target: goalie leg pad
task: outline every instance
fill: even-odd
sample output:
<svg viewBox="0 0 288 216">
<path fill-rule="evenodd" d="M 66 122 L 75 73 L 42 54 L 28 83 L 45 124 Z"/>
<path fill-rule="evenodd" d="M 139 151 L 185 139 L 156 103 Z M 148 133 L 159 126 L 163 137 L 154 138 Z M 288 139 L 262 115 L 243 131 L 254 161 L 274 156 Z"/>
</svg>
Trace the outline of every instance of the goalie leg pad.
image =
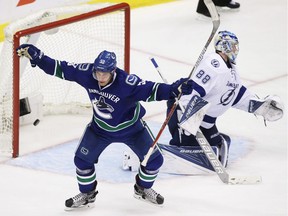
<svg viewBox="0 0 288 216">
<path fill-rule="evenodd" d="M 200 127 L 203 134 L 211 146 L 214 146 L 218 148 L 219 150 L 219 154 L 218 158 L 224 167 L 226 167 L 228 163 L 229 149 L 231 141 L 230 137 L 227 135 L 219 132 L 215 124 L 212 128 L 206 129 L 202 127 Z"/>
<path fill-rule="evenodd" d="M 214 171 L 214 169 L 212 165 L 211 165 L 204 152 L 200 146 L 183 146 L 179 147 L 170 145 L 159 144 L 159 146 L 165 154 L 165 150 L 166 151 L 180 158 L 190 162 L 192 163 L 191 166 L 200 167 L 205 169 L 206 170 Z M 219 156 L 219 151 L 218 147 L 214 146 L 211 146 L 211 147 L 216 155 L 217 156 Z"/>
<path fill-rule="evenodd" d="M 230 137 L 224 134 L 221 134 L 221 136 L 222 140 L 220 145 L 218 146 L 219 150 L 219 155 L 218 157 L 220 162 L 221 162 L 224 167 L 227 167 L 228 164 L 229 150 L 231 140 Z"/>
</svg>

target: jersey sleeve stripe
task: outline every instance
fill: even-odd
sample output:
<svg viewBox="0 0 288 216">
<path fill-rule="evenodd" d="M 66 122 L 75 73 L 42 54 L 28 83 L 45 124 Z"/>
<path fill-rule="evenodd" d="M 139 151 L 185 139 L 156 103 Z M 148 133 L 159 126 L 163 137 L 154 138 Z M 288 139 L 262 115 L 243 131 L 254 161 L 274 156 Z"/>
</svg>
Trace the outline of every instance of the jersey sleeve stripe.
<svg viewBox="0 0 288 216">
<path fill-rule="evenodd" d="M 213 124 L 216 122 L 216 118 L 214 117 L 208 116 L 210 115 L 205 115 L 203 119 L 203 121 L 208 123 Z"/>
<path fill-rule="evenodd" d="M 151 95 L 147 98 L 146 102 L 156 101 L 157 99 L 156 100 L 158 88 L 159 87 L 159 83 L 155 83 L 153 87 Z"/>
<path fill-rule="evenodd" d="M 195 83 L 194 80 L 192 85 L 194 90 L 197 91 L 200 96 L 203 97 L 206 95 L 206 92 L 204 88 L 196 83 L 196 81 Z"/>
<path fill-rule="evenodd" d="M 240 89 L 238 94 L 235 100 L 232 105 L 233 106 L 238 103 L 244 94 L 246 90 L 246 87 L 242 86 Z"/>
</svg>

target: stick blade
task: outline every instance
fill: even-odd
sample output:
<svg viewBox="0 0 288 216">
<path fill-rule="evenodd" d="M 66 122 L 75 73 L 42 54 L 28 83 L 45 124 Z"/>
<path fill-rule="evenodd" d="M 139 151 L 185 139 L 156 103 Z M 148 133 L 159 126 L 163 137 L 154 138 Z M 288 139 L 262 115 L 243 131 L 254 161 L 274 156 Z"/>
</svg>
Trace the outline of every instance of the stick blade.
<svg viewBox="0 0 288 216">
<path fill-rule="evenodd" d="M 204 2 L 210 13 L 211 17 L 213 21 L 216 20 L 220 20 L 219 17 L 219 15 L 215 5 L 212 0 L 204 0 Z"/>
<path fill-rule="evenodd" d="M 238 177 L 232 176 L 234 177 L 229 176 L 228 183 L 229 184 L 235 185 L 238 184 L 244 184 L 248 185 L 251 184 L 258 184 L 262 182 L 262 177 L 260 176 L 236 176 Z"/>
</svg>

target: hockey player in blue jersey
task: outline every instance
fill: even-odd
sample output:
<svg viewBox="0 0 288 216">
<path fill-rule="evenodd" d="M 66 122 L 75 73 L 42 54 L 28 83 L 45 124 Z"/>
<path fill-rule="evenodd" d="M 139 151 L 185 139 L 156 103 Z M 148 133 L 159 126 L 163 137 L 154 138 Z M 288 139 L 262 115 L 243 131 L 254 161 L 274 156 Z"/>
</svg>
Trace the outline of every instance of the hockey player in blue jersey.
<svg viewBox="0 0 288 216">
<path fill-rule="evenodd" d="M 239 76 L 235 61 L 239 50 L 239 44 L 238 39 L 235 34 L 228 31 L 220 31 L 215 38 L 215 51 L 206 55 L 201 62 L 191 78 L 193 82 L 193 92 L 189 95 L 182 96 L 179 102 L 180 105 L 174 113 L 168 125 L 172 138 L 169 145 L 184 146 L 199 146 L 194 136 L 189 131 L 191 128 L 196 126 L 203 133 L 210 145 L 218 147 L 219 151 L 219 158 L 223 166 L 227 166 L 229 146 L 231 141 L 229 136 L 219 132 L 216 125 L 217 118 L 226 112 L 231 107 L 238 109 L 257 115 L 263 116 L 265 121 L 275 121 L 283 117 L 283 104 L 278 96 L 270 96 L 260 99 L 252 92 L 245 87 L 242 83 Z M 184 110 L 187 106 L 195 97 L 206 102 L 208 102 L 209 106 L 203 115 L 199 122 L 199 116 L 201 109 L 193 115 L 198 117 L 189 126 L 188 131 L 182 128 L 179 123 Z M 169 99 L 167 103 L 168 105 L 167 114 L 170 110 L 175 100 L 176 99 Z"/>
<path fill-rule="evenodd" d="M 93 63 L 86 63 L 78 64 L 55 60 L 43 54 L 44 53 L 31 44 L 23 44 L 17 50 L 18 56 L 24 56 L 30 59 L 32 67 L 38 66 L 47 74 L 66 80 L 73 81 L 85 88 L 91 101 L 93 108 L 93 114 L 92 121 L 88 124 L 81 140 L 75 154 L 74 160 L 80 193 L 72 198 L 66 200 L 65 206 L 71 209 L 87 205 L 94 202 L 98 192 L 96 189 L 97 184 L 95 166 L 102 151 L 110 144 L 114 142 L 122 142 L 129 146 L 135 153 L 138 157 L 140 162 L 143 160 L 145 155 L 153 142 L 153 140 L 143 123 L 142 118 L 145 114 L 145 110 L 138 101 L 144 101 L 148 102 L 153 101 L 167 100 L 177 96 L 180 89 L 184 95 L 192 93 L 192 82 L 184 78 L 177 81 L 170 85 L 143 80 L 135 75 L 129 75 L 124 71 L 118 68 L 115 53 L 104 50 L 98 56 Z M 156 147 L 146 166 L 141 166 L 136 177 L 136 182 L 134 186 L 134 197 L 162 206 L 164 198 L 152 188 L 154 182 L 161 166 L 163 162 L 163 157 Z"/>
</svg>

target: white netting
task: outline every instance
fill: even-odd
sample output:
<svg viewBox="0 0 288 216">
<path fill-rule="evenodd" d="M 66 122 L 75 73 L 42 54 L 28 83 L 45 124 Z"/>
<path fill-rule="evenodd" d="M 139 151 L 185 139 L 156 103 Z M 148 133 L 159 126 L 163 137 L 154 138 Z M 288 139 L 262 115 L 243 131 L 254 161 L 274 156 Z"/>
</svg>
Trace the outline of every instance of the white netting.
<svg viewBox="0 0 288 216">
<path fill-rule="evenodd" d="M 93 62 L 99 53 L 104 49 L 115 52 L 117 56 L 117 66 L 124 69 L 125 20 L 124 10 L 116 11 L 77 22 L 69 23 L 69 21 L 63 26 L 46 31 L 29 35 L 21 38 L 20 43 L 29 43 L 33 44 L 43 51 L 44 54 L 58 60 L 65 60 L 69 62 L 84 63 Z M 12 150 L 12 142 L 13 130 L 12 125 L 13 99 L 12 95 L 13 83 L 13 64 L 12 60 L 13 50 L 13 34 L 17 31 L 61 19 L 84 13 L 108 6 L 103 4 L 98 6 L 85 5 L 74 7 L 67 7 L 54 9 L 47 11 L 43 11 L 10 24 L 5 31 L 5 40 L 2 47 L 0 69 L 0 152 Z M 47 75 L 38 68 L 32 68 L 28 60 L 21 57 L 20 66 L 20 98 L 28 97 L 29 98 L 39 94 L 43 96 L 43 106 L 44 114 L 71 113 L 92 113 L 90 102 L 86 92 L 82 87 L 72 82 L 66 81 Z"/>
</svg>

